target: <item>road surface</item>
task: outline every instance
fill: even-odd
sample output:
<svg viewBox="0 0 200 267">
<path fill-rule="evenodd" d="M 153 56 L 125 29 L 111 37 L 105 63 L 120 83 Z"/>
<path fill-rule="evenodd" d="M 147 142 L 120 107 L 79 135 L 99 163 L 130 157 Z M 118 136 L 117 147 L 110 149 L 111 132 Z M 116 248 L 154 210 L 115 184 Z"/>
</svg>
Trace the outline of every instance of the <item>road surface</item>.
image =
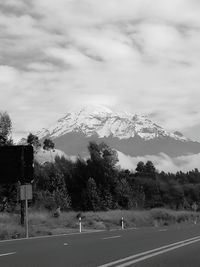
<svg viewBox="0 0 200 267">
<path fill-rule="evenodd" d="M 161 228 L 157 227 L 125 230 L 105 231 L 89 233 L 73 234 L 59 236 L 27 239 L 22 240 L 6 241 L 0 242 L 0 266 L 3 267 L 98 267 L 123 267 L 127 266 L 146 267 L 200 267 L 200 225 L 196 225 L 191 225 L 164 227 Z"/>
</svg>

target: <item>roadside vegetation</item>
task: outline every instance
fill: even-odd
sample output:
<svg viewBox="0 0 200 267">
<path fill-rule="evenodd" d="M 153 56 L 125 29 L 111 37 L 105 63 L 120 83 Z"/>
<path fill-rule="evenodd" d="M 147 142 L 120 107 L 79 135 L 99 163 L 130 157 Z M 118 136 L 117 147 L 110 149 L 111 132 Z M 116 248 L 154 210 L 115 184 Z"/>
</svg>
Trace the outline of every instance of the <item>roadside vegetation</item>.
<svg viewBox="0 0 200 267">
<path fill-rule="evenodd" d="M 199 213 L 187 211 L 176 211 L 164 209 L 153 209 L 148 211 L 118 210 L 94 212 L 76 212 L 72 211 L 68 212 L 62 212 L 59 217 L 54 217 L 51 211 L 39 211 L 31 210 L 29 214 L 29 236 L 54 235 L 66 233 L 75 233 L 79 232 L 79 221 L 78 219 L 81 215 L 82 221 L 82 228 L 83 232 L 93 230 L 104 230 L 121 229 L 121 219 L 123 216 L 124 222 L 124 228 L 158 227 L 166 226 L 183 223 L 194 224 L 197 217 L 197 224 L 200 217 Z M 21 238 L 25 237 L 25 228 L 20 225 L 20 215 L 11 213 L 0 213 L 0 240 Z"/>
</svg>

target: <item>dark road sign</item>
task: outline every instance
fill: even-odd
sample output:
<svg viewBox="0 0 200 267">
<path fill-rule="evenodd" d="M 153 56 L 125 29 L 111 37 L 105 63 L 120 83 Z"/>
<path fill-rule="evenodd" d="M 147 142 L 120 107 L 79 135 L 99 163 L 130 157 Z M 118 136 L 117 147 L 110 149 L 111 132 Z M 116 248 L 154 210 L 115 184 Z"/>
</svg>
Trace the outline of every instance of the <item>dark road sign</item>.
<svg viewBox="0 0 200 267">
<path fill-rule="evenodd" d="M 0 184 L 7 183 L 15 183 L 19 181 L 23 184 L 23 183 L 27 183 L 31 181 L 33 178 L 33 147 L 31 146 L 3 146 L 1 147 L 0 148 Z"/>
</svg>

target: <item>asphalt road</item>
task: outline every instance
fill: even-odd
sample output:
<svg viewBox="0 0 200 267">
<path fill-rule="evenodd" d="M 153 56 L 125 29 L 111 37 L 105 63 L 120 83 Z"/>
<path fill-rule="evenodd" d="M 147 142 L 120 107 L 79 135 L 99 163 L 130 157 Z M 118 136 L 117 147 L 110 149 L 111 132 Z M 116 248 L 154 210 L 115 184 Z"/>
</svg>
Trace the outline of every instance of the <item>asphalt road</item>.
<svg viewBox="0 0 200 267">
<path fill-rule="evenodd" d="M 108 231 L 89 233 L 67 235 L 44 238 L 38 238 L 19 240 L 0 242 L 0 266 L 3 267 L 98 267 L 126 267 L 124 266 L 149 267 L 200 267 L 200 225 L 196 225 L 189 225 L 160 228 L 159 227 L 124 230 Z"/>
</svg>

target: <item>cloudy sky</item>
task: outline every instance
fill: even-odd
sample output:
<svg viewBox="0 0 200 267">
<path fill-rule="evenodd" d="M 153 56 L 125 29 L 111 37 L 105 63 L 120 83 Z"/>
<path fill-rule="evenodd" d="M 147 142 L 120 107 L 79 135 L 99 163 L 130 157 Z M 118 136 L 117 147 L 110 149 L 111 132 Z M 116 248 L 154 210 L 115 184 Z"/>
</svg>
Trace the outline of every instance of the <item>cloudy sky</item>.
<svg viewBox="0 0 200 267">
<path fill-rule="evenodd" d="M 70 0 L 7 0 L 0 3 L 0 110 L 5 110 L 10 114 L 13 124 L 15 137 L 26 136 L 28 132 L 37 130 L 47 126 L 66 113 L 69 106 L 89 103 L 96 104 L 102 104 L 115 109 L 124 109 L 137 113 L 148 113 L 159 124 L 169 130 L 180 130 L 189 137 L 200 140 L 200 43 L 200 0 Z"/>
</svg>

